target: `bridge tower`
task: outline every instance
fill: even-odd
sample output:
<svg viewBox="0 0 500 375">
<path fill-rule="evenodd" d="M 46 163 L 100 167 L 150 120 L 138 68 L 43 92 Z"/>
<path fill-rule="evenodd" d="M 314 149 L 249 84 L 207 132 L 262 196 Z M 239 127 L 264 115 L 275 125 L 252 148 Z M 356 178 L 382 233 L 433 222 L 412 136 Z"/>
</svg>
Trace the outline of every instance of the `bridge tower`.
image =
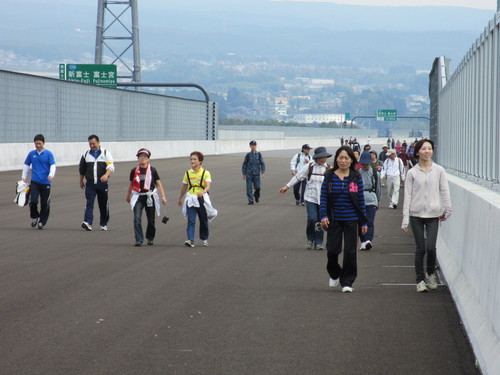
<svg viewBox="0 0 500 375">
<path fill-rule="evenodd" d="M 95 64 L 109 63 L 118 65 L 119 74 L 117 78 L 123 80 L 120 82 L 141 82 L 141 71 L 138 16 L 137 0 L 98 0 L 98 6 L 96 32 Z M 103 62 L 103 52 L 105 48 L 113 55 L 111 62 Z M 139 92 L 139 86 L 135 89 Z"/>
</svg>

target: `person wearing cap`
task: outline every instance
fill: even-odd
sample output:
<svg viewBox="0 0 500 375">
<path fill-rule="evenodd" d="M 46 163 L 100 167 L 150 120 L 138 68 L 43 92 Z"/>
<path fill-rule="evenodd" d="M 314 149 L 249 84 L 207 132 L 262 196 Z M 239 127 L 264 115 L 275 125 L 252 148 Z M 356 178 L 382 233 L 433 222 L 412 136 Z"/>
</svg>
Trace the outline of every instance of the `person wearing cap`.
<svg viewBox="0 0 500 375">
<path fill-rule="evenodd" d="M 380 206 L 381 192 L 381 188 L 379 172 L 372 165 L 372 154 L 366 151 L 361 154 L 360 161 L 361 167 L 359 171 L 363 179 L 364 191 L 364 197 L 366 210 L 367 226 L 368 226 L 366 234 L 360 233 L 360 242 L 361 240 L 360 250 L 370 250 L 373 246 L 372 242 L 374 237 L 374 225 L 376 213 Z"/>
<path fill-rule="evenodd" d="M 378 158 L 383 164 L 387 158 L 387 152 L 389 147 L 387 145 L 383 145 L 382 147 L 382 151 L 379 154 Z"/>
<path fill-rule="evenodd" d="M 302 146 L 301 152 L 294 155 L 291 160 L 291 173 L 294 177 L 303 167 L 311 162 L 311 158 L 309 154 L 311 148 L 307 143 Z M 305 205 L 304 200 L 304 195 L 307 181 L 303 180 L 296 183 L 293 187 L 295 200 L 297 207 L 300 203 L 303 207 Z"/>
<path fill-rule="evenodd" d="M 146 238 L 148 245 L 153 245 L 156 232 L 155 223 L 155 213 L 159 216 L 161 212 L 161 207 L 160 202 L 164 205 L 168 204 L 165 193 L 156 168 L 152 167 L 150 163 L 151 152 L 145 148 L 140 148 L 136 154 L 139 164 L 130 171 L 130 182 L 125 200 L 130 203 L 132 209 L 134 214 L 134 223 L 135 246 L 140 247 L 144 242 L 144 235 L 142 227 L 142 211 L 145 210 L 147 219 Z"/>
<path fill-rule="evenodd" d="M 381 180 L 387 179 L 387 191 L 389 199 L 389 208 L 396 209 L 398 204 L 399 198 L 399 194 L 400 186 L 403 182 L 404 185 L 405 175 L 405 171 L 403 163 L 401 159 L 397 157 L 396 153 L 394 149 L 389 149 L 387 152 L 387 159 L 385 160 L 381 174 Z"/>
<path fill-rule="evenodd" d="M 50 211 L 50 202 L 51 184 L 56 172 L 56 163 L 53 153 L 45 148 L 45 137 L 41 134 L 37 134 L 34 138 L 34 143 L 35 149 L 29 152 L 23 164 L 22 177 L 23 182 L 26 183 L 31 166 L 30 197 L 30 215 L 32 228 L 38 227 L 39 230 L 43 230 L 48 220 Z M 38 210 L 38 202 L 40 198 L 40 210 Z"/>
<path fill-rule="evenodd" d="M 257 204 L 260 198 L 261 184 L 260 176 L 264 177 L 265 171 L 265 164 L 261 153 L 257 151 L 257 144 L 255 140 L 251 140 L 249 144 L 251 151 L 246 154 L 242 167 L 242 171 L 243 179 L 246 180 L 246 193 L 249 205 L 254 205 L 254 199 Z"/>
<path fill-rule="evenodd" d="M 185 172 L 182 186 L 178 201 L 178 205 L 182 208 L 183 215 L 187 218 L 187 226 L 186 231 L 187 235 L 187 239 L 183 244 L 188 247 L 194 247 L 194 243 L 196 216 L 198 216 L 200 222 L 199 229 L 199 237 L 204 247 L 208 246 L 209 230 L 208 223 L 217 215 L 217 211 L 212 207 L 209 194 L 211 183 L 211 176 L 210 172 L 202 167 L 204 159 L 204 154 L 198 151 L 193 151 L 190 155 L 190 159 L 191 169 Z"/>
<path fill-rule="evenodd" d="M 97 195 L 98 204 L 100 212 L 100 229 L 106 231 L 109 219 L 108 192 L 108 181 L 110 176 L 114 171 L 114 165 L 112 156 L 110 152 L 100 146 L 100 141 L 97 135 L 93 134 L 88 137 L 88 142 L 90 149 L 85 152 L 82 156 L 79 163 L 80 185 L 81 189 L 84 189 L 85 193 L 86 204 L 84 214 L 84 219 L 81 225 L 82 228 L 88 231 L 92 231 L 94 202 Z"/>
<path fill-rule="evenodd" d="M 321 227 L 327 230 L 327 271 L 330 277 L 329 286 L 336 287 L 340 283 L 343 293 L 355 291 L 352 286 L 357 276 L 357 250 L 358 230 L 364 235 L 367 231 L 367 224 L 363 180 L 355 165 L 357 161 L 351 147 L 340 147 L 336 152 L 334 160 L 334 167 L 326 172 L 321 189 L 320 202 L 320 211 Z M 339 263 L 339 255 L 344 251 L 342 267 Z"/>
<path fill-rule="evenodd" d="M 288 189 L 302 181 L 306 183 L 306 188 L 304 197 L 307 213 L 306 235 L 307 239 L 307 249 L 323 250 L 323 230 L 316 224 L 320 222 L 319 216 L 320 198 L 321 188 L 325 173 L 329 168 L 326 162 L 332 155 L 327 152 L 325 147 L 316 147 L 313 157 L 314 162 L 306 164 L 298 173 L 296 173 L 288 183 L 277 192 L 284 194 Z"/>
</svg>

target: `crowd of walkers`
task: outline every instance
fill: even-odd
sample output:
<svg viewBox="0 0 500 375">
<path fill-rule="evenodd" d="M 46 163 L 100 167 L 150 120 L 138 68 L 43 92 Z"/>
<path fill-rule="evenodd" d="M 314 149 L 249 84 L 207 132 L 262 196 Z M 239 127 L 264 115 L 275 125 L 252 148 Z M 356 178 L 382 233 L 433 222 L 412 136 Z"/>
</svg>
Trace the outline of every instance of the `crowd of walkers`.
<svg viewBox="0 0 500 375">
<path fill-rule="evenodd" d="M 389 139 L 379 154 L 371 148 L 370 139 L 362 150 L 357 139 L 341 140 L 341 147 L 336 150 L 331 166 L 328 161 L 332 156 L 323 145 L 314 149 L 306 143 L 292 158 L 290 164 L 292 178 L 278 191 L 281 195 L 293 187 L 295 205 L 306 207 L 306 249 L 326 250 L 329 287 L 341 286 L 342 292 L 352 292 L 357 275 L 357 250 L 367 251 L 374 248 L 375 217 L 381 206 L 382 187 L 386 186 L 390 209 L 398 209 L 400 187 L 404 186 L 403 218 L 401 228 L 407 233 L 410 227 L 416 243 L 415 261 L 416 291 L 421 292 L 437 288 L 436 263 L 436 245 L 439 223 L 451 215 L 451 204 L 445 170 L 433 161 L 434 143 L 429 139 L 416 140 L 410 144 Z M 125 199 L 132 208 L 135 246 L 154 245 L 155 233 L 155 217 L 161 215 L 161 205 L 167 205 L 165 192 L 157 170 L 150 164 L 151 152 L 142 147 L 136 153 L 138 164 L 130 171 L 129 184 Z M 190 154 L 190 168 L 184 174 L 178 200 L 178 204 L 187 220 L 185 247 L 195 247 L 196 216 L 199 220 L 199 238 L 203 246 L 208 246 L 209 224 L 217 215 L 217 211 L 212 205 L 209 193 L 212 179 L 210 172 L 202 167 L 204 156 L 199 150 Z M 100 212 L 99 229 L 107 232 L 109 218 L 108 195 L 108 182 L 115 168 L 112 154 L 100 145 L 99 137 L 93 134 L 88 137 L 89 150 L 84 151 L 79 164 L 80 187 L 85 191 L 85 208 L 81 227 L 87 231 L 93 231 L 93 210 L 96 196 Z M 50 211 L 50 188 L 56 172 L 56 162 L 53 154 L 45 148 L 45 137 L 39 133 L 34 139 L 35 149 L 26 156 L 22 172 L 22 181 L 28 184 L 28 175 L 31 171 L 29 200 L 31 227 L 43 230 L 47 223 Z M 246 183 L 246 195 L 249 206 L 260 202 L 262 180 L 266 168 L 263 156 L 257 149 L 257 142 L 253 140 L 242 164 L 242 176 Z M 147 224 L 145 236 L 142 227 L 143 210 L 146 214 Z M 326 247 L 323 241 L 326 231 Z"/>
</svg>

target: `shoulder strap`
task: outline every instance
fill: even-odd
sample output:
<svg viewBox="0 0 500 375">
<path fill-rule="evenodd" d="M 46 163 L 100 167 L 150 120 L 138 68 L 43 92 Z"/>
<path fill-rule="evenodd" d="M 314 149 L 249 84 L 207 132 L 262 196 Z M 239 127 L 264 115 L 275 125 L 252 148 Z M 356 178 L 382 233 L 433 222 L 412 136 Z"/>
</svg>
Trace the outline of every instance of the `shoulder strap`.
<svg viewBox="0 0 500 375">
<path fill-rule="evenodd" d="M 296 170 L 299 163 L 300 163 L 300 159 L 301 153 L 298 153 L 297 156 L 295 168 Z"/>
<path fill-rule="evenodd" d="M 314 164 L 315 163 L 310 163 L 309 165 L 308 174 L 308 179 L 307 177 L 308 181 L 309 181 L 312 175 Z"/>
</svg>

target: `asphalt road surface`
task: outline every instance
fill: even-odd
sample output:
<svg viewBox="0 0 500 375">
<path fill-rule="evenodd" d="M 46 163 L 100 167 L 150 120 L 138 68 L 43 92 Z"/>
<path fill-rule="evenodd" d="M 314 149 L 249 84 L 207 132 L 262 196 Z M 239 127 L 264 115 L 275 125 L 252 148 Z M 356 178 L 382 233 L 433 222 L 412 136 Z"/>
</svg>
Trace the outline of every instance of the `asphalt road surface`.
<svg viewBox="0 0 500 375">
<path fill-rule="evenodd" d="M 158 218 L 155 246 L 134 247 L 131 208 L 125 201 L 129 172 L 136 163 L 118 163 L 110 182 L 110 219 L 108 231 L 84 231 L 80 226 L 83 219 L 84 195 L 80 187 L 77 167 L 59 167 L 53 183 L 51 213 L 45 230 L 31 229 L 28 209 L 13 204 L 15 184 L 21 172 L 0 172 L 0 374 L 121 374 L 338 374 L 345 375 L 478 374 L 475 361 L 450 294 L 445 285 L 427 294 L 416 294 L 413 261 L 413 235 L 400 231 L 401 209 L 388 210 L 386 196 L 376 218 L 376 236 L 372 251 L 358 253 L 358 274 L 353 293 L 341 293 L 339 288 L 328 288 L 325 251 L 305 250 L 305 208 L 297 207 L 291 190 L 282 197 L 277 192 L 290 178 L 289 161 L 295 151 L 262 152 L 268 168 L 263 180 L 261 203 L 248 207 L 240 171 L 244 154 L 205 157 L 204 167 L 212 173 L 211 199 L 220 214 L 210 225 L 209 247 L 202 248 L 196 232 L 196 248 L 184 247 L 186 222 L 177 205 L 183 174 L 189 166 L 187 149 L 185 158 L 152 161 L 166 189 L 170 221 L 164 225 Z"/>
</svg>

